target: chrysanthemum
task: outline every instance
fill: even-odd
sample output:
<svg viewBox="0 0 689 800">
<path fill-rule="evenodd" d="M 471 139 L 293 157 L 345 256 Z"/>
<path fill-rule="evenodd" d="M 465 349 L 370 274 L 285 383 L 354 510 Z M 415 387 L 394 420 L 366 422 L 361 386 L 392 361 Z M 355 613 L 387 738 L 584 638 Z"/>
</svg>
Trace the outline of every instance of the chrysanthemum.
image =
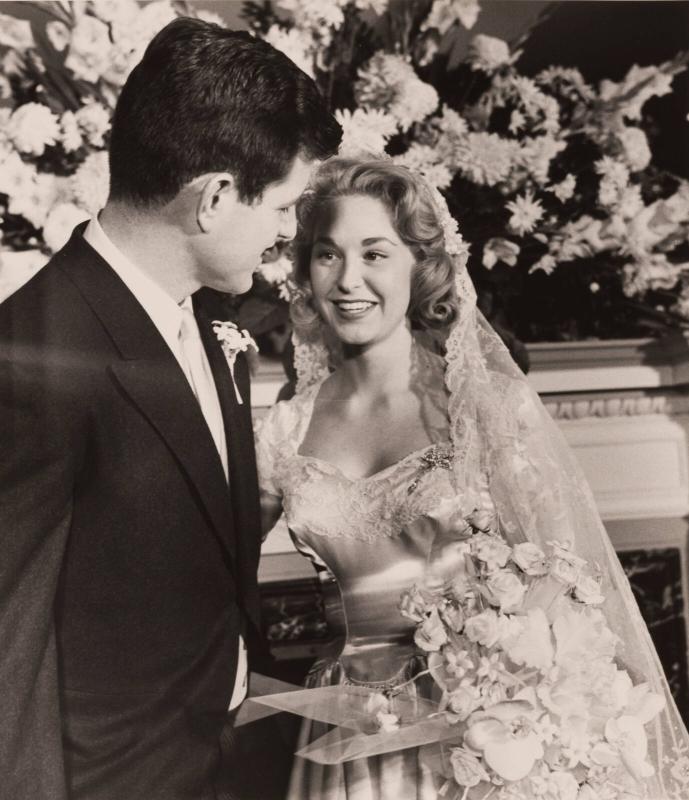
<svg viewBox="0 0 689 800">
<path fill-rule="evenodd" d="M 343 133 L 342 141 L 339 150 L 339 154 L 354 156 L 364 153 L 376 154 L 383 153 L 388 140 L 395 132 L 397 128 L 396 120 L 384 111 L 375 109 L 369 110 L 358 108 L 353 111 L 347 109 L 335 111 L 335 117 L 342 127 Z"/>
<path fill-rule="evenodd" d="M 55 145 L 60 136 L 60 127 L 58 118 L 47 106 L 40 103 L 30 102 L 19 106 L 12 114 L 7 125 L 7 135 L 19 152 L 30 155 L 39 156 L 43 154 L 46 146 Z"/>
<path fill-rule="evenodd" d="M 535 200 L 531 192 L 528 192 L 524 195 L 518 195 L 514 200 L 507 203 L 506 208 L 511 212 L 511 216 L 508 225 L 510 229 L 518 235 L 522 236 L 533 231 L 537 222 L 542 218 L 544 211 L 539 200 Z"/>
<path fill-rule="evenodd" d="M 104 206 L 107 199 L 109 188 L 109 170 L 107 153 L 103 151 L 90 154 L 70 181 L 71 194 L 76 204 L 93 214 L 97 213 Z"/>
</svg>

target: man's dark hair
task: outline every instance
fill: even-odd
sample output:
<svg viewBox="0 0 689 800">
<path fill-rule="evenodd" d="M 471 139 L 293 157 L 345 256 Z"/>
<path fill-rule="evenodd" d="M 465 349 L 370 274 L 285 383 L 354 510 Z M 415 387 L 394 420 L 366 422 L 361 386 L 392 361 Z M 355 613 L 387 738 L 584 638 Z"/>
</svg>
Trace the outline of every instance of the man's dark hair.
<svg viewBox="0 0 689 800">
<path fill-rule="evenodd" d="M 336 152 L 342 131 L 326 105 L 313 80 L 273 46 L 245 32 L 232 31 L 197 19 L 180 18 L 168 24 L 152 39 L 141 61 L 130 74 L 120 94 L 113 120 L 110 144 L 111 198 L 146 205 L 163 203 L 173 198 L 184 185 L 203 173 L 229 171 L 235 178 L 240 197 L 245 203 L 260 197 L 267 186 L 285 177 L 298 153 L 307 159 L 324 159 Z"/>
</svg>

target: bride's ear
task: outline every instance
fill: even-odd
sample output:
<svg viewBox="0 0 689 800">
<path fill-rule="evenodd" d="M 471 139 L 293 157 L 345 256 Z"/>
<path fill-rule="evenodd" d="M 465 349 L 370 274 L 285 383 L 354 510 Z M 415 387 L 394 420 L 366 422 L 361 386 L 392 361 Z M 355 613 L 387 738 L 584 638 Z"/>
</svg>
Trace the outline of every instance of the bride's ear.
<svg viewBox="0 0 689 800">
<path fill-rule="evenodd" d="M 196 204 L 196 221 L 199 229 L 203 232 L 208 232 L 219 225 L 225 225 L 233 206 L 240 202 L 236 187 L 236 181 L 229 172 L 207 174 L 201 179 Z"/>
</svg>

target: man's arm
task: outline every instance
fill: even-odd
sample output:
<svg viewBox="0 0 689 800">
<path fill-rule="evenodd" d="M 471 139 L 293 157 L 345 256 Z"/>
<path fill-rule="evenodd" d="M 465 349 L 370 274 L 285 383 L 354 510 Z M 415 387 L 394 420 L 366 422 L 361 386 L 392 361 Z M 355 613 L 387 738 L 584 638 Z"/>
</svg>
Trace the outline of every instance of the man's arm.
<svg viewBox="0 0 689 800">
<path fill-rule="evenodd" d="M 32 346 L 10 341 L 6 328 L 0 330 L 0 440 L 3 444 L 0 459 L 0 687 L 0 769 L 3 796 L 17 800 L 62 800 L 67 797 L 64 774 L 58 686 L 58 672 L 54 615 L 54 600 L 71 519 L 74 453 L 68 438 L 69 421 L 60 415 L 60 405 L 51 394 L 48 371 Z"/>
</svg>

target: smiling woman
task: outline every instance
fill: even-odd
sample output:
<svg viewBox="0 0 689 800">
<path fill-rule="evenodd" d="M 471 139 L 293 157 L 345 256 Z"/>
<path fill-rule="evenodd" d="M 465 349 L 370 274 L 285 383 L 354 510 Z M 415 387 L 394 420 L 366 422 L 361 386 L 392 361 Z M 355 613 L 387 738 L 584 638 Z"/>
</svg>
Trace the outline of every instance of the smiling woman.
<svg viewBox="0 0 689 800">
<path fill-rule="evenodd" d="M 297 277 L 301 291 L 295 295 L 295 360 L 299 379 L 295 397 L 272 407 L 257 430 L 257 460 L 264 508 L 276 513 L 282 507 L 297 550 L 334 576 L 345 622 L 341 636 L 310 670 L 304 691 L 261 700 L 305 716 L 288 794 L 289 800 L 412 800 L 450 796 L 466 798 L 537 798 L 553 786 L 553 796 L 685 800 L 681 759 L 666 762 L 664 754 L 689 752 L 689 738 L 678 717 L 650 639 L 581 473 L 549 415 L 477 308 L 460 249 L 443 224 L 443 213 L 421 177 L 389 162 L 337 158 L 319 168 L 310 194 L 298 204 Z M 328 732 L 325 721 L 344 726 Z"/>
</svg>

